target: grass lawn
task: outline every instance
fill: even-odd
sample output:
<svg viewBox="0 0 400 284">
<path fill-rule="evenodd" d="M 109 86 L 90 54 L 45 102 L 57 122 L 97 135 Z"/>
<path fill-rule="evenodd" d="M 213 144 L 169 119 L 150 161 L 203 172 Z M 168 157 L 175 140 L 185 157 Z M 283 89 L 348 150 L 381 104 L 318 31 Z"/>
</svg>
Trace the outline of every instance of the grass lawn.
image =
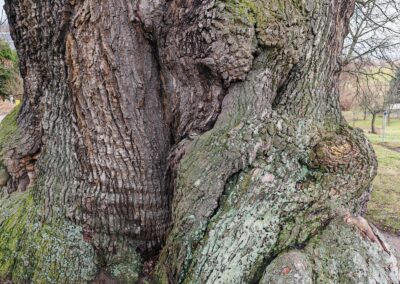
<svg viewBox="0 0 400 284">
<path fill-rule="evenodd" d="M 351 112 L 343 112 L 344 115 L 350 126 L 359 128 L 363 129 L 366 134 L 370 140 L 370 141 L 374 143 L 378 143 L 382 142 L 382 128 L 383 120 L 382 116 L 377 116 L 375 126 L 378 134 L 373 134 L 369 133 L 371 130 L 371 116 L 367 116 L 367 120 L 362 120 L 364 116 L 360 113 L 356 113 L 355 115 Z M 390 123 L 387 127 L 385 137 L 385 142 L 392 144 L 392 146 L 400 146 L 400 118 L 391 118 Z M 354 116 L 357 119 L 359 120 L 354 120 Z"/>
<path fill-rule="evenodd" d="M 400 123 L 400 119 L 392 118 L 390 124 L 387 128 L 385 138 L 385 145 L 381 145 L 382 139 L 382 116 L 378 117 L 376 123 L 376 128 L 379 134 L 369 134 L 371 121 L 370 117 L 365 120 L 353 120 L 353 112 L 345 112 L 344 115 L 351 126 L 357 127 L 362 129 L 373 144 L 379 162 L 378 174 L 374 182 L 374 189 L 368 207 L 367 217 L 372 222 L 385 229 L 393 232 L 400 233 L 400 151 Z M 357 114 L 358 118 L 362 118 L 362 114 Z"/>
<path fill-rule="evenodd" d="M 374 181 L 374 189 L 368 207 L 367 216 L 369 220 L 383 228 L 400 234 L 400 153 L 386 148 L 380 145 L 374 144 L 374 148 L 378 158 L 379 165 L 378 174 Z"/>
</svg>

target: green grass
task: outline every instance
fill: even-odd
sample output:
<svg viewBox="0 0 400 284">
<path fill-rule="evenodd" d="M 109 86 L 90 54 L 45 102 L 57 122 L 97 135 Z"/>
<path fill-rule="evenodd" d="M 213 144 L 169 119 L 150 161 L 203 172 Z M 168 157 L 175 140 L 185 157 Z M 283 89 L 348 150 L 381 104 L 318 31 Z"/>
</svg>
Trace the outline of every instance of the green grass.
<svg viewBox="0 0 400 284">
<path fill-rule="evenodd" d="M 374 181 L 374 190 L 372 194 L 371 199 L 368 205 L 367 217 L 374 223 L 385 229 L 398 233 L 400 232 L 400 153 L 386 148 L 380 145 L 374 144 L 374 148 L 378 158 L 379 165 L 378 174 Z"/>
<path fill-rule="evenodd" d="M 15 136 L 18 130 L 17 121 L 17 117 L 21 106 L 17 106 L 1 121 L 0 126 L 0 154 L 10 140 L 12 138 Z"/>
<path fill-rule="evenodd" d="M 383 121 L 382 116 L 377 117 L 376 124 L 376 129 L 379 134 L 373 134 L 369 133 L 371 129 L 371 116 L 367 117 L 367 120 L 363 120 L 363 114 L 360 113 L 344 112 L 344 116 L 351 126 L 363 129 L 366 135 L 373 144 L 378 160 L 378 174 L 373 183 L 374 189 L 368 207 L 367 215 L 368 219 L 380 227 L 389 231 L 400 233 L 400 152 L 394 150 L 398 149 L 400 151 L 400 118 L 392 118 L 389 125 L 386 130 L 385 139 L 385 144 L 382 144 L 382 125 Z"/>
<path fill-rule="evenodd" d="M 383 120 L 382 116 L 377 116 L 375 127 L 378 134 L 369 133 L 371 130 L 371 116 L 367 116 L 367 120 L 363 120 L 363 115 L 360 113 L 356 113 L 354 117 L 352 112 L 343 112 L 344 115 L 349 124 L 353 127 L 357 127 L 363 129 L 365 133 L 369 139 L 372 143 L 382 143 L 382 128 Z M 386 127 L 385 137 L 384 141 L 396 146 L 400 147 L 400 118 L 394 118 L 393 116 L 390 120 L 390 124 Z"/>
</svg>

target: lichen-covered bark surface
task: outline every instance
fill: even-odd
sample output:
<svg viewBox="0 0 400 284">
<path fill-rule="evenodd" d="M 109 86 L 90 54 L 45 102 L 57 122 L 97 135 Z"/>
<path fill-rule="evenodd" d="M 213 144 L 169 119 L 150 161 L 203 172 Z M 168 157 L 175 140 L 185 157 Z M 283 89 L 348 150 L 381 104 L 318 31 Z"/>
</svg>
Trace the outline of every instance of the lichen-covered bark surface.
<svg viewBox="0 0 400 284">
<path fill-rule="evenodd" d="M 284 253 L 274 259 L 264 272 L 259 284 L 274 283 L 399 283 L 400 266 L 398 261 L 393 254 L 389 255 L 376 244 L 371 245 L 367 239 L 361 237 L 359 233 L 344 224 L 343 220 L 334 220 L 322 233 L 311 240 L 306 247 L 300 250 L 294 249 Z M 377 232 L 380 238 L 384 240 L 383 236 Z"/>
<path fill-rule="evenodd" d="M 15 282 L 57 283 L 67 279 L 74 283 L 85 283 L 108 276 L 124 283 L 143 281 L 169 283 L 268 283 L 280 277 L 292 277 L 292 271 L 297 271 L 303 282 L 335 283 L 340 280 L 357 283 L 369 276 L 367 269 L 349 275 L 342 273 L 358 258 L 371 266 L 371 279 L 394 281 L 399 275 L 396 259 L 389 253 L 377 251 L 376 244 L 366 241 L 356 244 L 360 234 L 339 222 L 344 212 L 361 213 L 369 196 L 377 165 L 373 150 L 362 133 L 349 127 L 340 114 L 336 86 L 340 51 L 354 5 L 353 1 L 180 0 L 54 1 L 6 0 L 6 8 L 21 61 L 21 69 L 25 82 L 25 98 L 11 143 L 3 150 L 4 169 L 11 176 L 0 198 L 0 280 L 11 280 Z M 330 258 L 338 258 L 327 273 L 323 263 Z M 275 275 L 276 267 L 287 262 L 287 268 Z M 331 250 L 326 245 L 335 242 L 338 250 Z M 332 235 L 343 236 L 332 241 Z"/>
<path fill-rule="evenodd" d="M 255 57 L 249 60 L 250 68 L 245 63 L 239 69 L 245 77 L 223 82 L 228 86 L 222 105 L 222 110 L 214 127 L 203 135 L 195 136 L 192 141 L 184 140 L 177 151 L 185 152 L 177 167 L 177 177 L 172 207 L 174 225 L 161 256 L 158 273 L 173 282 L 178 281 L 188 283 L 209 283 L 258 282 L 267 264 L 278 254 L 293 246 L 302 246 L 340 212 L 338 208 L 355 212 L 361 212 L 370 183 L 374 176 L 376 163 L 372 149 L 360 133 L 346 126 L 340 114 L 335 87 L 337 76 L 337 61 L 348 19 L 351 14 L 351 3 L 333 2 L 329 4 L 313 2 L 306 3 L 286 1 L 279 3 L 255 2 L 241 2 L 234 5 L 223 2 L 210 3 L 208 9 L 201 6 L 192 8 L 199 13 L 214 14 L 224 23 L 221 27 L 235 27 L 234 31 L 248 31 L 246 45 Z M 231 31 L 229 36 L 218 38 L 209 46 L 231 42 L 235 46 L 235 32 Z M 226 49 L 225 54 L 235 62 L 235 54 Z M 200 15 L 194 26 L 203 26 Z M 182 4 L 181 11 L 192 11 Z M 214 63 L 223 69 L 223 61 Z M 279 29 L 277 33 L 264 32 Z"/>
</svg>

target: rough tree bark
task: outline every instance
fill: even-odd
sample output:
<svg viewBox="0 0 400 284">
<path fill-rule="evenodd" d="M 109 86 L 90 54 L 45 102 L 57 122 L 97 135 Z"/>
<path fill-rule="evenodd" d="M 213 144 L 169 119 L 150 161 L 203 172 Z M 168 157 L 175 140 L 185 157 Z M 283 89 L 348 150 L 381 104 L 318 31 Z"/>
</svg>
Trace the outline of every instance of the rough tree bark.
<svg viewBox="0 0 400 284">
<path fill-rule="evenodd" d="M 6 0 L 6 9 L 21 62 L 21 71 L 25 84 L 25 97 L 14 131 L 6 135 L 7 141 L 2 148 L 2 163 L 10 178 L 0 194 L 0 279 L 21 283 L 90 282 L 105 274 L 124 283 L 134 283 L 141 280 L 164 283 L 266 283 L 287 280 L 297 274 L 304 283 L 352 282 L 375 281 L 380 283 L 400 280 L 397 259 L 346 226 L 340 219 L 344 212 L 361 213 L 368 199 L 376 169 L 376 160 L 372 149 L 362 133 L 349 127 L 340 114 L 337 91 L 338 61 L 354 1 L 178 0 L 101 0 L 42 0 Z"/>
</svg>

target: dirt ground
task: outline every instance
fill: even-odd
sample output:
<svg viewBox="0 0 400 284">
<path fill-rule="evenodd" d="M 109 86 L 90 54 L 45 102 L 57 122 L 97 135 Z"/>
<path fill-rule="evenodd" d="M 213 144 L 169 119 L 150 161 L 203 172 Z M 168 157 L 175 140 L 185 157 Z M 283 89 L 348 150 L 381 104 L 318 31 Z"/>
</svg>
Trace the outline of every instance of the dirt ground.
<svg viewBox="0 0 400 284">
<path fill-rule="evenodd" d="M 4 101 L 0 99 L 0 115 L 5 115 L 9 113 L 14 107 L 15 105 L 11 103 L 8 101 Z"/>
<path fill-rule="evenodd" d="M 8 101 L 4 101 L 0 99 L 0 121 L 16 106 Z"/>
<path fill-rule="evenodd" d="M 390 145 L 389 143 L 381 143 L 378 145 L 380 145 L 390 150 L 397 151 L 395 152 L 400 152 L 400 147 Z"/>
<path fill-rule="evenodd" d="M 387 232 L 385 232 L 381 231 L 386 239 L 387 243 L 393 248 L 397 251 L 397 256 L 399 256 L 400 258 L 400 236 Z"/>
</svg>

